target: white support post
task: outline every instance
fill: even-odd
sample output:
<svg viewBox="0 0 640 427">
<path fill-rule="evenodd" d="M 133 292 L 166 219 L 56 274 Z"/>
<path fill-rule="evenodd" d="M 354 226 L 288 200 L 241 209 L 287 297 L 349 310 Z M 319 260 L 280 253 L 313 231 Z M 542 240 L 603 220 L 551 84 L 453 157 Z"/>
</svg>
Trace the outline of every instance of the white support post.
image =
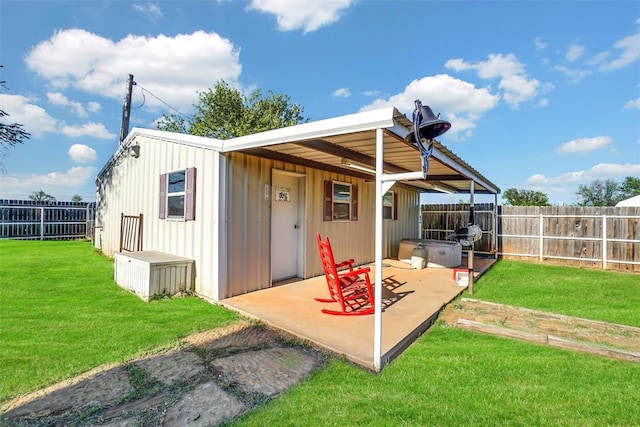
<svg viewBox="0 0 640 427">
<path fill-rule="evenodd" d="M 539 262 L 543 262 L 544 255 L 543 257 L 544 242 L 544 223 L 543 214 L 540 214 L 539 217 Z"/>
<path fill-rule="evenodd" d="M 383 225 L 383 142 L 383 129 L 376 129 L 376 186 L 375 209 L 375 275 L 374 280 L 375 284 L 374 291 L 374 339 L 373 358 L 374 370 L 378 373 L 381 369 L 382 311 L 382 269 Z"/>
<path fill-rule="evenodd" d="M 468 289 L 470 294 L 473 295 L 474 293 L 474 249 L 475 241 L 472 240 L 470 248 L 467 253 L 468 269 Z M 469 223 L 473 225 L 475 222 L 475 191 L 474 182 L 472 179 L 470 182 L 470 214 Z"/>
<path fill-rule="evenodd" d="M 40 210 L 40 240 L 44 240 L 44 207 L 41 207 Z"/>
<path fill-rule="evenodd" d="M 493 246 L 492 248 L 494 252 L 494 259 L 498 260 L 498 238 L 497 240 L 498 232 L 498 196 L 496 192 L 494 195 L 494 199 L 493 222 L 493 235 L 492 240 Z"/>
<path fill-rule="evenodd" d="M 607 216 L 603 214 L 602 219 L 602 264 L 603 270 L 607 270 Z"/>
</svg>

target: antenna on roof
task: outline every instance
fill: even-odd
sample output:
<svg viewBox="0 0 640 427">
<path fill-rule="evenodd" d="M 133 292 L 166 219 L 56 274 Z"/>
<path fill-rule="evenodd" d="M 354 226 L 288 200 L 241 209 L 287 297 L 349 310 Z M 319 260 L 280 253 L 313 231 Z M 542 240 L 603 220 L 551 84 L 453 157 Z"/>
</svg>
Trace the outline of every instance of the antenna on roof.
<svg viewBox="0 0 640 427">
<path fill-rule="evenodd" d="M 133 75 L 129 73 L 127 82 L 126 91 L 123 103 L 123 112 L 122 116 L 120 137 L 119 141 L 119 145 L 122 144 L 127 135 L 129 131 L 129 123 L 131 107 L 132 86 L 136 84 L 133 80 Z"/>
</svg>

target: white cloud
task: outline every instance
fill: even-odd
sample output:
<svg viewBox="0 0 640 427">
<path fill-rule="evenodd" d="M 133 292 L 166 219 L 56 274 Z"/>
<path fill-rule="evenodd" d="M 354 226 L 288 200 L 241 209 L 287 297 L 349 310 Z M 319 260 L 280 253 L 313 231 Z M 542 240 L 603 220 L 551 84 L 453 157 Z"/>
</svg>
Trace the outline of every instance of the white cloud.
<svg viewBox="0 0 640 427">
<path fill-rule="evenodd" d="M 578 138 L 570 141 L 556 148 L 556 151 L 560 153 L 586 153 L 604 148 L 612 142 L 612 138 L 608 136 L 597 136 L 599 137 L 585 138 Z"/>
<path fill-rule="evenodd" d="M 11 115 L 2 119 L 5 123 L 18 123 L 23 125 L 24 130 L 28 132 L 35 137 L 41 137 L 45 132 L 56 132 L 56 120 L 47 114 L 44 109 L 34 104 L 35 99 L 19 95 L 0 94 L 0 105 L 2 105 L 2 109 Z"/>
<path fill-rule="evenodd" d="M 639 108 L 640 110 L 640 98 L 638 98 L 630 100 L 625 104 L 624 109 Z"/>
<path fill-rule="evenodd" d="M 590 70 L 572 69 L 562 65 L 553 66 L 553 69 L 560 72 L 569 77 L 572 83 L 577 83 L 585 77 L 593 73 Z"/>
<path fill-rule="evenodd" d="M 34 191 L 43 191 L 59 199 L 64 195 L 74 194 L 80 191 L 82 187 L 90 183 L 95 178 L 95 168 L 91 167 L 74 167 L 65 172 L 53 172 L 46 174 L 12 175 L 5 174 L 0 176 L 0 198 L 26 198 Z"/>
<path fill-rule="evenodd" d="M 97 154 L 95 150 L 88 146 L 83 144 L 73 144 L 68 151 L 68 154 L 71 159 L 72 160 L 77 163 L 91 163 L 97 160 Z"/>
<path fill-rule="evenodd" d="M 70 137 L 75 138 L 86 136 L 102 139 L 111 139 L 115 137 L 115 135 L 109 132 L 103 124 L 93 122 L 89 122 L 79 126 L 77 125 L 70 125 L 62 124 L 60 127 L 60 132 L 65 135 Z"/>
<path fill-rule="evenodd" d="M 485 79 L 500 79 L 499 87 L 503 92 L 503 99 L 514 108 L 518 107 L 520 103 L 533 99 L 538 95 L 543 87 L 550 88 L 551 86 L 541 84 L 538 80 L 528 76 L 524 65 L 520 63 L 515 55 L 511 54 L 504 55 L 500 54 L 490 54 L 487 60 L 473 63 L 467 62 L 460 58 L 448 60 L 445 64 L 446 67 L 458 72 L 470 70 L 475 70 L 480 78 Z"/>
<path fill-rule="evenodd" d="M 603 180 L 607 179 L 618 180 L 627 176 L 631 176 L 640 174 L 640 164 L 627 164 L 605 163 L 600 163 L 587 170 L 571 172 L 560 175 L 556 177 L 549 177 L 539 174 L 533 175 L 526 180 L 526 185 L 552 185 L 568 183 L 588 183 L 598 179 Z"/>
<path fill-rule="evenodd" d="M 490 93 L 487 88 L 477 88 L 472 84 L 455 78 L 445 74 L 441 74 L 412 81 L 403 92 L 386 98 L 380 98 L 360 109 L 365 111 L 388 106 L 394 106 L 404 113 L 408 117 L 412 117 L 415 99 L 420 99 L 424 105 L 431 106 L 435 114 L 442 113 L 442 118 L 452 122 L 452 127 L 446 135 L 455 139 L 465 139 L 471 136 L 478 120 L 484 113 L 496 107 L 499 101 L 499 97 Z"/>
<path fill-rule="evenodd" d="M 565 56 L 565 57 L 568 61 L 572 62 L 577 60 L 584 54 L 585 50 L 584 46 L 576 45 L 571 45 L 568 50 L 568 51 Z"/>
<path fill-rule="evenodd" d="M 37 100 L 19 95 L 14 95 L 0 94 L 0 104 L 6 111 L 10 111 L 10 116 L 0 119 L 6 123 L 19 123 L 23 125 L 24 130 L 28 132 L 34 137 L 42 138 L 46 133 L 62 134 L 73 137 L 87 136 L 104 139 L 111 139 L 116 136 L 109 132 L 103 124 L 91 122 L 86 123 L 82 125 L 68 125 L 58 121 L 52 117 L 42 108 L 35 104 Z M 73 108 L 77 107 L 76 103 L 68 100 L 64 95 L 57 93 L 49 93 L 47 95 L 50 102 L 57 105 L 70 106 Z"/>
<path fill-rule="evenodd" d="M 95 112 L 93 113 L 100 111 L 101 109 L 102 108 L 100 103 L 91 101 L 93 102 L 87 102 L 87 109 L 91 112 Z"/>
<path fill-rule="evenodd" d="M 113 41 L 81 29 L 69 29 L 56 32 L 51 38 L 38 44 L 27 55 L 25 61 L 29 69 L 49 81 L 50 85 L 59 90 L 71 87 L 90 93 L 102 95 L 114 99 L 121 100 L 125 91 L 125 82 L 129 73 L 139 77 L 138 84 L 174 107 L 189 109 L 197 98 L 197 92 L 206 90 L 216 81 L 221 79 L 235 87 L 242 68 L 239 62 L 239 50 L 228 40 L 215 33 L 197 31 L 191 34 L 179 34 L 172 37 L 161 35 L 150 37 L 130 35 L 118 41 Z M 163 105 L 153 97 L 147 96 L 145 106 L 157 107 Z M 134 87 L 134 95 L 139 94 Z"/>
<path fill-rule="evenodd" d="M 616 42 L 613 47 L 619 51 L 618 56 L 606 62 L 603 62 L 600 66 L 600 71 L 610 71 L 626 67 L 640 58 L 640 32 L 633 35 L 628 36 Z M 601 53 L 601 57 L 605 57 L 605 53 Z"/>
<path fill-rule="evenodd" d="M 332 97 L 336 98 L 340 97 L 341 98 L 349 98 L 351 95 L 350 90 L 347 88 L 339 88 L 332 93 Z"/>
<path fill-rule="evenodd" d="M 148 2 L 143 4 L 133 4 L 132 7 L 133 10 L 142 14 L 152 20 L 157 20 L 162 18 L 163 14 L 158 4 L 159 3 L 155 3 Z"/>
<path fill-rule="evenodd" d="M 54 105 L 61 106 L 69 107 L 70 110 L 80 117 L 85 117 L 88 115 L 86 111 L 80 102 L 72 101 L 68 99 L 65 95 L 59 92 L 47 92 L 47 98 L 50 103 Z"/>
<path fill-rule="evenodd" d="M 538 51 L 543 50 L 548 46 L 547 44 L 543 42 L 542 38 L 538 37 L 537 36 L 534 40 L 535 48 Z"/>
<path fill-rule="evenodd" d="M 343 12 L 353 4 L 355 0 L 309 1 L 307 0 L 252 0 L 248 8 L 250 10 L 255 10 L 276 16 L 278 29 L 281 31 L 290 31 L 302 28 L 305 34 L 315 31 L 324 26 L 329 25 L 339 20 Z"/>
</svg>

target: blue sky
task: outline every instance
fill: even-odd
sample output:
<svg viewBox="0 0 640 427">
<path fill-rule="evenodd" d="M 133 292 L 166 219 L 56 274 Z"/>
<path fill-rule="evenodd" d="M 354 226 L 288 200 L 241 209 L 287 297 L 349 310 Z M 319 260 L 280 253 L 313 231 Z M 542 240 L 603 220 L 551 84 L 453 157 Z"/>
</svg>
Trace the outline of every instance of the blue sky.
<svg viewBox="0 0 640 427">
<path fill-rule="evenodd" d="M 4 153 L 4 172 L 0 173 L 0 198 L 27 198 L 32 192 L 42 190 L 63 201 L 78 193 L 87 202 L 95 199 L 94 177 L 117 148 L 127 75 L 135 76 L 130 127 L 155 128 L 154 121 L 164 113 L 172 113 L 167 104 L 188 115 L 200 92 L 209 89 L 221 78 L 247 94 L 256 88 L 285 94 L 304 108 L 304 116 L 316 120 L 392 105 L 410 117 L 416 98 L 453 123 L 451 130 L 438 139 L 503 190 L 513 188 L 543 191 L 552 203 L 575 204 L 577 187 L 597 179 L 621 182 L 627 176 L 640 177 L 640 1 L 442 1 L 338 0 L 160 1 L 156 2 L 0 0 L 0 77 L 8 87 L 0 93 L 0 108 L 11 114 L 8 121 L 22 123 L 32 138 Z M 453 196 L 455 202 L 468 196 Z"/>
</svg>

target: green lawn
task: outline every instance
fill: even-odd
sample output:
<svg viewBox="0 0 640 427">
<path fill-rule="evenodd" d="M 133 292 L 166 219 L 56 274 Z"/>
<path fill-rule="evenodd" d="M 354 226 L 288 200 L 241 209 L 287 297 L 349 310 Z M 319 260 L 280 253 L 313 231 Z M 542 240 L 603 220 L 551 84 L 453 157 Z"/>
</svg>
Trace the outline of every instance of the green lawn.
<svg viewBox="0 0 640 427">
<path fill-rule="evenodd" d="M 640 364 L 632 363 L 464 331 L 437 324 L 377 376 L 339 359 L 331 359 L 327 365 L 276 399 L 236 420 L 232 425 L 251 426 L 277 425 L 284 426 L 357 425 L 361 426 L 486 425 L 561 425 L 565 426 L 640 425 Z M 85 371 L 103 363 L 123 361 L 154 348 L 170 345 L 178 338 L 195 331 L 222 325 L 236 320 L 236 315 L 196 298 L 183 298 L 146 303 L 112 283 L 112 261 L 94 252 L 86 242 L 28 242 L 0 241 L 0 401 Z M 619 323 L 639 325 L 640 276 L 627 274 L 501 261 L 475 285 L 475 298 Z"/>
<path fill-rule="evenodd" d="M 457 426 L 636 426 L 640 424 L 640 366 L 636 363 L 625 362 L 454 329 L 435 326 L 377 376 L 345 362 L 334 360 L 325 368 L 290 390 L 287 394 L 235 422 L 234 426 Z"/>
<path fill-rule="evenodd" d="M 473 298 L 573 316 L 635 326 L 640 326 L 640 274 L 625 273 L 504 260 L 501 260 L 496 266 L 483 275 L 474 288 Z"/>
<path fill-rule="evenodd" d="M 159 300 L 146 303 L 133 294 L 118 287 L 113 280 L 113 261 L 95 252 L 89 242 L 70 241 L 22 241 L 0 240 L 0 402 L 17 395 L 32 391 L 106 363 L 123 361 L 155 348 L 171 345 L 179 338 L 194 332 L 232 323 L 237 317 L 230 312 L 194 297 Z"/>
</svg>

